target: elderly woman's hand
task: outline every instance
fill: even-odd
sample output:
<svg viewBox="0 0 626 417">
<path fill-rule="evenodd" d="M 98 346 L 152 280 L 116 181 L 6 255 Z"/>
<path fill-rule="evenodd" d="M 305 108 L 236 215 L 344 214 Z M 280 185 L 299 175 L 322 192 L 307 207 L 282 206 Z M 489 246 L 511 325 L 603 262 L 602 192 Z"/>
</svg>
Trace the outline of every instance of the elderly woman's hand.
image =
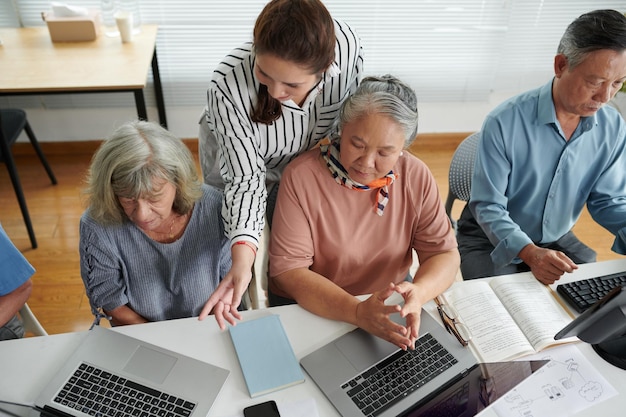
<svg viewBox="0 0 626 417">
<path fill-rule="evenodd" d="M 417 339 L 419 332 L 419 328 L 421 319 L 422 303 L 417 293 L 417 288 L 415 284 L 404 280 L 403 282 L 393 285 L 395 291 L 403 297 L 404 303 L 400 312 L 401 317 L 405 318 L 408 332 L 408 336 L 411 340 L 413 346 Z"/>
<path fill-rule="evenodd" d="M 401 313 L 402 309 L 400 305 L 386 305 L 384 301 L 397 291 L 397 285 L 391 283 L 387 288 L 374 293 L 367 299 L 358 304 L 356 313 L 357 325 L 370 333 L 375 335 L 394 344 L 402 349 L 414 348 L 415 337 L 412 337 L 412 328 L 408 324 L 416 322 L 414 316 L 407 317 L 407 321 L 407 327 L 401 325 L 394 322 L 389 316 L 394 313 Z M 419 313 L 417 317 L 418 326 L 419 328 Z"/>
</svg>

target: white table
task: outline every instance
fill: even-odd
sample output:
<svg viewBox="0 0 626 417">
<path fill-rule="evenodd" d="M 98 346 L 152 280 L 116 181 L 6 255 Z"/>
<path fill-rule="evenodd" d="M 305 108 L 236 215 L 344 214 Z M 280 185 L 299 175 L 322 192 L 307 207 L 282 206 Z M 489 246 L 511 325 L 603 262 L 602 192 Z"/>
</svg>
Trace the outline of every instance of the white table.
<svg viewBox="0 0 626 417">
<path fill-rule="evenodd" d="M 168 321 L 115 328 L 119 331 L 135 337 L 213 364 L 232 371 L 209 416 L 232 416 L 246 406 L 270 399 L 280 402 L 291 402 L 312 397 L 316 400 L 320 416 L 338 416 L 336 412 L 309 378 L 302 384 L 264 396 L 250 399 L 244 382 L 228 331 L 220 331 L 214 319 L 210 318 L 201 322 L 194 318 Z M 85 332 L 78 332 L 0 342 L 0 399 L 23 403 L 32 403 L 58 366 L 80 341 Z M 242 312 L 245 320 L 272 313 L 279 315 L 288 335 L 297 357 L 301 357 L 353 328 L 349 325 L 320 318 L 309 313 L 297 305 Z"/>
<path fill-rule="evenodd" d="M 200 322 L 194 318 L 122 327 L 115 329 L 135 337 L 231 370 L 231 374 L 211 411 L 210 416 L 234 416 L 246 406 L 270 399 L 284 403 L 313 398 L 316 402 L 320 416 L 326 417 L 339 416 L 336 411 L 308 376 L 305 383 L 252 399 L 248 395 L 247 391 L 228 332 L 221 332 L 213 318 Z M 83 332 L 29 338 L 20 340 L 0 342 L 0 398 L 17 402 L 32 402 L 59 364 L 68 355 L 84 334 Z M 301 358 L 310 352 L 353 328 L 347 324 L 328 320 L 312 315 L 296 305 L 243 312 L 244 320 L 271 313 L 280 315 L 281 319 L 297 357 Z M 618 369 L 599 358 L 589 345 L 580 342 L 579 348 L 618 391 L 619 395 L 583 411 L 577 416 L 616 416 L 626 408 L 626 371 Z M 626 270 L 626 259 L 583 265 L 574 273 L 562 278 L 562 282 Z M 433 302 L 426 306 L 427 311 L 437 317 Z M 482 415 L 492 415 L 488 410 Z"/>
</svg>

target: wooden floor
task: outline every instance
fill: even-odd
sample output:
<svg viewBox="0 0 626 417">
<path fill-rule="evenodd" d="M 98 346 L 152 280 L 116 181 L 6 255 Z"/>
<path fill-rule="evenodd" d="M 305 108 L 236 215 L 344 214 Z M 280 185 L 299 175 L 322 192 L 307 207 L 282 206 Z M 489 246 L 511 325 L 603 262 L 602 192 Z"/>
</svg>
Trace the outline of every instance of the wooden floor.
<svg viewBox="0 0 626 417">
<path fill-rule="evenodd" d="M 39 245 L 37 249 L 32 249 L 6 168 L 0 167 L 0 221 L 9 236 L 37 271 L 33 277 L 33 291 L 28 303 L 32 310 L 49 334 L 85 330 L 89 328 L 92 318 L 80 276 L 78 253 L 78 225 L 80 216 L 84 209 L 80 194 L 83 179 L 95 145 L 91 143 L 49 144 L 44 143 L 43 148 L 58 179 L 58 185 L 52 186 L 43 168 L 28 144 L 18 144 L 16 161 Z M 435 135 L 417 141 L 412 151 L 428 164 L 437 180 L 444 200 L 447 192 L 447 173 L 451 157 L 457 143 L 464 135 L 440 136 Z M 597 226 L 585 212 L 575 230 L 579 237 L 598 252 L 598 260 L 616 259 L 620 256 L 609 251 L 613 240 L 610 234 Z M 187 142 L 197 158 L 197 146 L 194 140 Z M 457 218 L 463 203 L 456 203 L 453 212 Z"/>
</svg>

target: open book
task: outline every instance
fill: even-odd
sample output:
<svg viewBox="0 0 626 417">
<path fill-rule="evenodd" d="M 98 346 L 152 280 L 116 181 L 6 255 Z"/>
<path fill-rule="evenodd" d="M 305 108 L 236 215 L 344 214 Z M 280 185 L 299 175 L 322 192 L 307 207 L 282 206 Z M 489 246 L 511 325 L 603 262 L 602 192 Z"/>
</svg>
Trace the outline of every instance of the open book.
<svg viewBox="0 0 626 417">
<path fill-rule="evenodd" d="M 572 317 L 560 303 L 551 289 L 538 281 L 531 275 L 522 275 L 513 277 L 509 275 L 494 278 L 489 281 L 482 280 L 457 282 L 440 297 L 446 303 L 455 307 L 459 314 L 458 320 L 468 327 L 472 335 L 470 345 L 480 362 L 500 362 L 535 353 L 554 345 L 579 340 L 572 338 L 555 341 L 554 335 L 572 321 Z"/>
</svg>

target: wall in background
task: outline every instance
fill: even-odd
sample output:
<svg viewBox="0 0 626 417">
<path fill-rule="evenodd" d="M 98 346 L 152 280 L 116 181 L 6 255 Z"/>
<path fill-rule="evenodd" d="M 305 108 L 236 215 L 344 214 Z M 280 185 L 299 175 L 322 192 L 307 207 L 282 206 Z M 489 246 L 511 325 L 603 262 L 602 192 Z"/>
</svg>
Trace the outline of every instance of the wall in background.
<svg viewBox="0 0 626 417">
<path fill-rule="evenodd" d="M 63 109 L 43 109 L 33 108 L 27 109 L 28 117 L 33 128 L 41 142 L 100 140 L 104 138 L 116 127 L 123 123 L 137 117 L 132 96 L 130 94 L 128 99 L 132 107 L 108 108 L 101 109 L 96 112 L 92 109 L 74 109 L 70 111 Z M 423 103 L 419 104 L 420 118 L 419 133 L 468 132 L 479 130 L 483 119 L 490 109 L 500 101 L 492 102 L 464 103 Z M 198 132 L 198 122 L 202 109 L 201 107 L 177 107 L 167 109 L 168 128 L 178 136 L 182 138 L 197 138 Z M 148 107 L 148 118 L 152 121 L 158 122 L 158 115 L 155 107 Z M 19 141 L 28 141 L 23 134 Z"/>
</svg>

